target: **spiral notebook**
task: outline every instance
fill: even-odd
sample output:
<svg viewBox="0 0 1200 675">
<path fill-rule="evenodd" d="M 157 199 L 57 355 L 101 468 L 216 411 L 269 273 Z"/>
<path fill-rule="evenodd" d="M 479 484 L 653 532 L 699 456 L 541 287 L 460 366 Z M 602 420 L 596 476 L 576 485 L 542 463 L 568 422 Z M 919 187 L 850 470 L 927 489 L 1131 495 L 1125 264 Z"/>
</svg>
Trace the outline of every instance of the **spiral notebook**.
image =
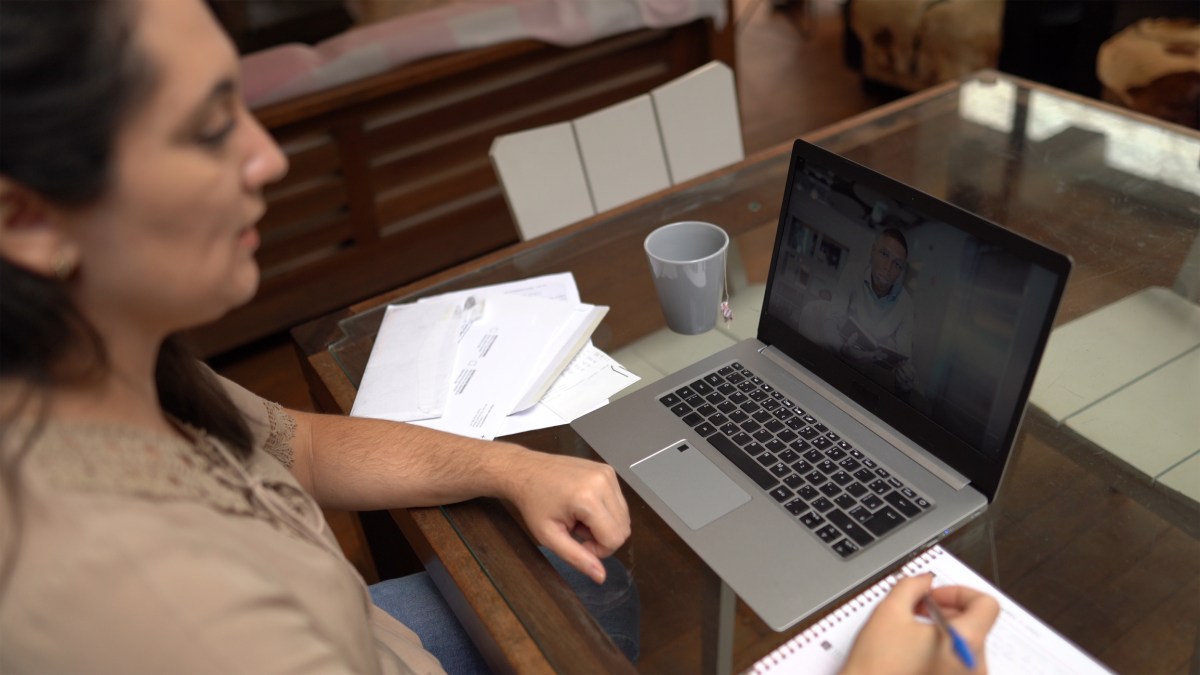
<svg viewBox="0 0 1200 675">
<path fill-rule="evenodd" d="M 829 614 L 823 619 L 756 663 L 749 672 L 758 675 L 800 674 L 815 675 L 836 673 L 844 662 L 859 631 L 876 605 L 902 576 L 933 572 L 935 586 L 963 585 L 988 593 L 1000 602 L 1001 612 L 987 640 L 985 649 L 989 672 L 995 674 L 1019 673 L 1023 675 L 1074 673 L 1107 673 L 1111 672 L 1086 653 L 1002 593 L 994 586 L 940 546 L 934 546 L 904 566 L 899 573 L 890 575 Z"/>
</svg>

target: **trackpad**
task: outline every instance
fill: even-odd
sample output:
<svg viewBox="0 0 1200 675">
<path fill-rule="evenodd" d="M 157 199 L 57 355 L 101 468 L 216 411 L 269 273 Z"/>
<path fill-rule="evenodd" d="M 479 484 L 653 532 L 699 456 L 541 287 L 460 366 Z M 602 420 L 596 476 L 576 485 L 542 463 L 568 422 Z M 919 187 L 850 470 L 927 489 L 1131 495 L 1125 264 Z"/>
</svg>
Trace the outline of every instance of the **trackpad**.
<svg viewBox="0 0 1200 675">
<path fill-rule="evenodd" d="M 701 528 L 751 499 L 749 495 L 688 442 L 680 441 L 632 465 L 632 471 L 694 531 Z"/>
</svg>

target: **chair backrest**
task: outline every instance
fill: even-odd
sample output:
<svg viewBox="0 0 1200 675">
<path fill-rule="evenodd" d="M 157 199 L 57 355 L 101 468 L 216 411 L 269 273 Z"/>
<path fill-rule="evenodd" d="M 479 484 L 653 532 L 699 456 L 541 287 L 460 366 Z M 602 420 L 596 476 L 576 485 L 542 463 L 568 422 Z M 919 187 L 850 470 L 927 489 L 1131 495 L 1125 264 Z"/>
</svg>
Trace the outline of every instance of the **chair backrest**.
<svg viewBox="0 0 1200 675">
<path fill-rule="evenodd" d="M 566 122 L 495 137 L 489 153 L 522 240 L 527 240 L 741 160 L 744 156 L 735 82 L 731 68 L 716 60 L 647 93 Z"/>
</svg>

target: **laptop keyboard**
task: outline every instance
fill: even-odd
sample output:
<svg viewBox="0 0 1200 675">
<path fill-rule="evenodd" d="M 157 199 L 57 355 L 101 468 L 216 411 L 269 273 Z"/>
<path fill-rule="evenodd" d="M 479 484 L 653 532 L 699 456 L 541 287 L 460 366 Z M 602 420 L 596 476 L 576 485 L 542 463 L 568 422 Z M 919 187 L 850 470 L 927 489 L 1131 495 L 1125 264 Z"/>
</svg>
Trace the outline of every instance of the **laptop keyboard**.
<svg viewBox="0 0 1200 675">
<path fill-rule="evenodd" d="M 734 361 L 683 387 L 659 397 L 659 401 L 733 463 L 796 520 L 842 558 L 851 557 L 903 523 L 931 508 L 934 504 L 907 485 L 876 460 L 862 452 L 813 415 L 804 410 L 740 364 Z"/>
</svg>

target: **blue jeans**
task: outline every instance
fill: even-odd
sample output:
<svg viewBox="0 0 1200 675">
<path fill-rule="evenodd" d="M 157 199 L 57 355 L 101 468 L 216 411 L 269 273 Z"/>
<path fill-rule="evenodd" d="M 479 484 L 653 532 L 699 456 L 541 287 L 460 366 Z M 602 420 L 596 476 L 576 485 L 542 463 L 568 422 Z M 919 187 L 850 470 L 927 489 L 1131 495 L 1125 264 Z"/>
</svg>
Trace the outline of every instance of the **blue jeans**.
<svg viewBox="0 0 1200 675">
<path fill-rule="evenodd" d="M 369 587 L 371 598 L 375 604 L 415 632 L 421 639 L 423 646 L 437 658 L 448 673 L 486 673 L 490 670 L 428 575 L 423 572 L 374 584 Z M 598 585 L 544 547 L 542 551 L 618 648 L 632 661 L 636 661 L 639 649 L 639 605 L 636 587 L 630 574 L 623 565 L 611 557 L 604 560 L 607 576 L 604 584 Z"/>
</svg>

